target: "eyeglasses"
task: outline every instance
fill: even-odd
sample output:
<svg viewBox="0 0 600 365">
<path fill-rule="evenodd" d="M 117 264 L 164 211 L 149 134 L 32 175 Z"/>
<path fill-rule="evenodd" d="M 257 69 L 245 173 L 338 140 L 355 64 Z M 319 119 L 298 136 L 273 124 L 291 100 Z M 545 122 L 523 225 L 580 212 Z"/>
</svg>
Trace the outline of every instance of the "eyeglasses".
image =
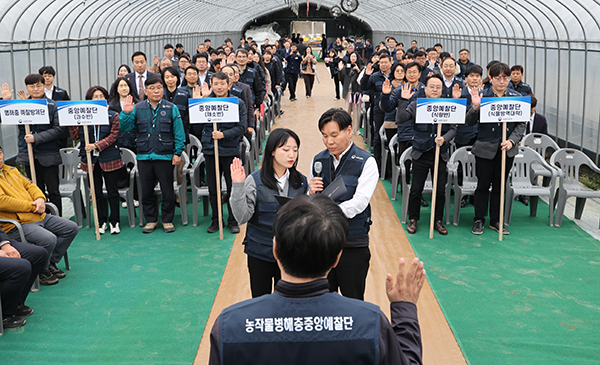
<svg viewBox="0 0 600 365">
<path fill-rule="evenodd" d="M 509 79 L 511 79 L 507 76 L 495 76 L 497 77 L 492 77 L 493 80 L 497 81 L 508 82 Z"/>
<path fill-rule="evenodd" d="M 38 84 L 31 84 L 26 86 L 30 88 L 33 89 L 43 89 L 44 87 L 44 85 L 40 83 L 36 83 Z"/>
</svg>

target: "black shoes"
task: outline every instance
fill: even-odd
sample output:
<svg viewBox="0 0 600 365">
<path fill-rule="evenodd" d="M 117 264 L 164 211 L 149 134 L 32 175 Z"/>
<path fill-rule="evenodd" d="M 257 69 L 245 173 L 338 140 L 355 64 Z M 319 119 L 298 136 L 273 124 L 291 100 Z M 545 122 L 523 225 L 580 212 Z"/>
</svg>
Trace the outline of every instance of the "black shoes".
<svg viewBox="0 0 600 365">
<path fill-rule="evenodd" d="M 229 225 L 230 232 L 233 234 L 235 234 L 240 233 L 240 229 L 238 225 Z"/>
<path fill-rule="evenodd" d="M 421 197 L 420 202 L 421 207 L 428 207 L 429 205 L 429 203 L 425 200 L 422 198 Z"/>
<path fill-rule="evenodd" d="M 16 316 L 21 317 L 26 317 L 30 315 L 34 312 L 33 308 L 30 307 L 25 305 L 19 305 L 17 309 Z"/>
<path fill-rule="evenodd" d="M 292 101 L 294 101 L 298 100 L 294 97 L 295 98 L 291 98 L 288 100 Z"/>
<path fill-rule="evenodd" d="M 16 315 L 14 315 L 3 319 L 3 328 L 8 329 L 13 329 L 21 327 L 26 324 L 26 320 Z"/>
<path fill-rule="evenodd" d="M 49 272 L 57 278 L 60 279 L 66 277 L 66 273 L 59 269 L 57 267 L 55 263 L 50 263 L 49 268 Z"/>
<path fill-rule="evenodd" d="M 39 274 L 39 281 L 41 285 L 48 285 L 46 286 L 58 284 L 59 280 L 49 271 L 47 271 L 47 272 Z"/>
<path fill-rule="evenodd" d="M 489 227 L 497 232 L 499 232 L 499 222 L 494 223 L 496 224 L 491 224 L 491 222 Z M 509 235 L 510 233 L 506 227 L 503 227 L 503 231 L 502 234 L 505 235 Z"/>
<path fill-rule="evenodd" d="M 207 232 L 210 233 L 214 233 L 219 231 L 219 227 L 218 223 L 213 223 L 208 227 Z"/>
<path fill-rule="evenodd" d="M 481 220 L 476 220 L 472 229 L 472 233 L 476 235 L 480 235 L 482 234 L 484 229 L 483 227 L 483 223 Z"/>
<path fill-rule="evenodd" d="M 516 200 L 522 203 L 526 206 L 528 206 L 529 202 L 529 200 L 527 196 L 524 196 L 520 195 L 516 197 Z"/>
</svg>

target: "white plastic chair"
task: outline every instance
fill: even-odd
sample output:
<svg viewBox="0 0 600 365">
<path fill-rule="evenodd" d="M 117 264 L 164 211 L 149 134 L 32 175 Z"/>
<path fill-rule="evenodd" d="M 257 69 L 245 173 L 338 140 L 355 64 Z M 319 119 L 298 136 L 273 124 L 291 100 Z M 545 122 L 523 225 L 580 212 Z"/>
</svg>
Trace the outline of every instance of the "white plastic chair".
<svg viewBox="0 0 600 365">
<path fill-rule="evenodd" d="M 594 191 L 582 185 L 579 181 L 579 173 L 581 165 L 587 165 L 593 172 L 600 173 L 600 169 L 592 161 L 589 157 L 579 150 L 568 148 L 557 150 L 551 157 L 549 165 L 556 166 L 560 164 L 561 175 L 560 173 L 560 184 L 558 190 L 557 206 L 554 226 L 559 227 L 561 226 L 567 199 L 570 197 L 576 197 L 575 214 L 575 219 L 580 219 L 582 215 L 585 204 L 587 198 L 600 198 L 600 191 Z"/>
<path fill-rule="evenodd" d="M 454 184 L 454 204 L 453 225 L 457 226 L 459 224 L 461 204 L 461 199 L 465 196 L 474 195 L 477 185 L 478 180 L 476 174 L 475 157 L 472 153 L 472 146 L 465 146 L 456 150 L 451 156 L 447 164 L 448 172 L 448 183 L 446 187 L 446 224 L 450 224 L 450 217 L 448 212 L 450 211 L 450 195 L 451 185 Z M 459 186 L 459 165 L 461 165 L 462 180 L 462 184 Z"/>
<path fill-rule="evenodd" d="M 554 205 L 554 198 L 556 187 L 556 179 L 558 176 L 558 171 L 547 163 L 537 152 L 528 147 L 519 147 L 519 152 L 514 158 L 507 187 L 505 206 L 505 222 L 508 226 L 511 220 L 512 210 L 515 195 L 529 196 L 530 216 L 536 216 L 539 196 L 548 196 L 549 202 L 549 225 L 553 227 Z M 550 185 L 546 187 L 535 184 L 538 175 L 535 174 L 542 168 L 550 175 Z M 536 169 L 532 168 L 534 164 L 537 165 Z"/>
</svg>

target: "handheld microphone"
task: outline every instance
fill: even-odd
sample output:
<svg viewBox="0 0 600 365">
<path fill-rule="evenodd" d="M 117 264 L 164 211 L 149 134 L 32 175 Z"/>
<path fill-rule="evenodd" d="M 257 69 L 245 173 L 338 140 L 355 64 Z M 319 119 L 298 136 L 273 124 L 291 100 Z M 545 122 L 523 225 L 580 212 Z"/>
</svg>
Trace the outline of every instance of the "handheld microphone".
<svg viewBox="0 0 600 365">
<path fill-rule="evenodd" d="M 322 169 L 322 163 L 320 161 L 316 161 L 314 165 L 315 176 L 317 177 L 321 177 Z"/>
<path fill-rule="evenodd" d="M 317 160 L 314 164 L 315 177 L 321 177 L 322 169 L 322 162 L 318 161 Z M 321 191 L 319 191 L 316 193 L 321 193 Z"/>
</svg>

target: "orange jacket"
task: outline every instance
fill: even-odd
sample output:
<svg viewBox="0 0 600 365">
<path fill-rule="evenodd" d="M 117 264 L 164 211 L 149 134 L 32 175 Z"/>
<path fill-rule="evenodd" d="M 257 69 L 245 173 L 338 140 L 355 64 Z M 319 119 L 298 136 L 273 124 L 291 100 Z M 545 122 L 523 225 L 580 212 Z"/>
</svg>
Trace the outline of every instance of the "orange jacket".
<svg viewBox="0 0 600 365">
<path fill-rule="evenodd" d="M 31 203 L 39 198 L 46 200 L 44 193 L 34 184 L 22 175 L 17 168 L 5 165 L 1 167 L 5 177 L 0 177 L 0 218 L 15 220 L 22 224 L 27 223 L 37 222 L 45 218 L 45 213 L 42 214 L 34 213 L 35 206 Z M 14 225 L 9 223 L 0 223 L 0 227 L 6 232 L 14 228 Z"/>
</svg>

